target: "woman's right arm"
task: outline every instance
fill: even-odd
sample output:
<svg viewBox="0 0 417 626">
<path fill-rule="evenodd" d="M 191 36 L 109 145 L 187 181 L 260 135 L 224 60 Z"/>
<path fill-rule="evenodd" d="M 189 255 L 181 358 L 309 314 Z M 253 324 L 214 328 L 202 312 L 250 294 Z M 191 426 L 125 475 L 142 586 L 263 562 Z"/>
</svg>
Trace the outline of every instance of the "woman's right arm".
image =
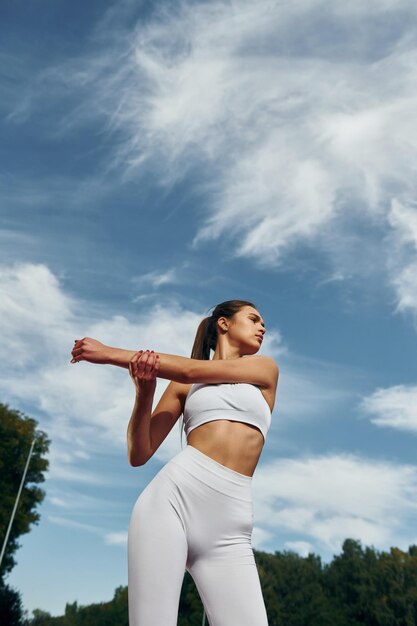
<svg viewBox="0 0 417 626">
<path fill-rule="evenodd" d="M 129 365 L 129 371 L 136 388 L 136 394 L 135 403 L 127 430 L 128 458 L 130 465 L 135 466 L 144 465 L 155 453 L 182 414 L 186 396 L 190 387 L 173 381 L 169 383 L 153 413 L 152 407 L 157 375 L 159 357 L 153 353 L 141 352 L 135 353 Z M 139 365 L 135 369 L 136 375 L 132 375 L 133 363 Z"/>
<path fill-rule="evenodd" d="M 135 402 L 128 426 L 127 433 L 128 460 L 130 465 L 135 466 L 144 465 L 150 456 L 151 445 L 150 426 L 154 393 L 156 388 L 156 374 L 158 367 L 158 355 L 152 353 L 140 351 L 133 356 L 128 365 L 129 373 L 136 388 Z M 140 364 L 140 368 L 136 367 L 133 373 L 133 363 Z"/>
<path fill-rule="evenodd" d="M 130 465 L 134 467 L 145 464 L 151 455 L 150 430 L 150 424 L 154 392 L 137 392 L 133 409 L 127 431 L 128 460 Z"/>
</svg>

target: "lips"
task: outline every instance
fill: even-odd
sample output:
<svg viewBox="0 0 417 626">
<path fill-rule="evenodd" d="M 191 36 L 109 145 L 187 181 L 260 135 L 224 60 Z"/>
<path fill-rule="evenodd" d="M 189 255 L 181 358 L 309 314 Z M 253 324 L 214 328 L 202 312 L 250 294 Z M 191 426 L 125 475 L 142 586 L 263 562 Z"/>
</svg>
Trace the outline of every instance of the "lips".
<svg viewBox="0 0 417 626">
<path fill-rule="evenodd" d="M 262 341 L 263 341 L 263 337 L 259 335 L 255 336 Z"/>
</svg>

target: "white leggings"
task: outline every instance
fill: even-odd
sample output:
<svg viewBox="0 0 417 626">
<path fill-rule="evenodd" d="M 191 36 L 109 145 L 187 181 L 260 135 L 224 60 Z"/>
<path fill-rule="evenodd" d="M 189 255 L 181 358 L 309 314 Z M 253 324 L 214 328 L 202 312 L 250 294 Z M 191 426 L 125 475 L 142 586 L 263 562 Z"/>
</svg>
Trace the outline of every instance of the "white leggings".
<svg viewBox="0 0 417 626">
<path fill-rule="evenodd" d="M 189 444 L 161 469 L 141 493 L 133 509 L 128 532 L 128 589 L 130 626 L 177 626 L 180 593 L 185 570 L 192 576 L 200 596 L 210 626 L 269 626 L 259 578 L 251 544 L 253 525 L 253 509 L 251 493 L 252 478 L 224 466 Z"/>
</svg>

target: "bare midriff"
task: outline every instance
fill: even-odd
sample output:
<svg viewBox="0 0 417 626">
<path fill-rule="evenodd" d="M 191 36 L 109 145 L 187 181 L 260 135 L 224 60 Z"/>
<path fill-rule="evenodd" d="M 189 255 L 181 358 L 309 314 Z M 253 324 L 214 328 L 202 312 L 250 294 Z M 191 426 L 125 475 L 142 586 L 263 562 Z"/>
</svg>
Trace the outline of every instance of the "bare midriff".
<svg viewBox="0 0 417 626">
<path fill-rule="evenodd" d="M 255 471 L 264 443 L 263 435 L 257 427 L 246 423 L 224 419 L 203 423 L 191 431 L 186 442 L 221 464 L 237 472 L 251 477 Z"/>
</svg>

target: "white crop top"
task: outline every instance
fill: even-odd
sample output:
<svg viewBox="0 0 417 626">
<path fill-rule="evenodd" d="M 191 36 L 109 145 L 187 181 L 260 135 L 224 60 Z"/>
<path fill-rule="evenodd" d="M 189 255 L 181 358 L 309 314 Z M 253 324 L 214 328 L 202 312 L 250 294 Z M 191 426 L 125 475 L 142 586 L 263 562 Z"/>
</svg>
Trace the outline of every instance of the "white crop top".
<svg viewBox="0 0 417 626">
<path fill-rule="evenodd" d="M 185 432 L 187 439 L 189 433 L 195 428 L 207 422 L 222 419 L 243 422 L 256 426 L 261 432 L 265 440 L 271 424 L 271 411 L 260 389 L 254 385 L 247 383 L 221 383 L 215 384 L 197 383 L 192 385 L 185 402 L 183 414 Z"/>
</svg>

